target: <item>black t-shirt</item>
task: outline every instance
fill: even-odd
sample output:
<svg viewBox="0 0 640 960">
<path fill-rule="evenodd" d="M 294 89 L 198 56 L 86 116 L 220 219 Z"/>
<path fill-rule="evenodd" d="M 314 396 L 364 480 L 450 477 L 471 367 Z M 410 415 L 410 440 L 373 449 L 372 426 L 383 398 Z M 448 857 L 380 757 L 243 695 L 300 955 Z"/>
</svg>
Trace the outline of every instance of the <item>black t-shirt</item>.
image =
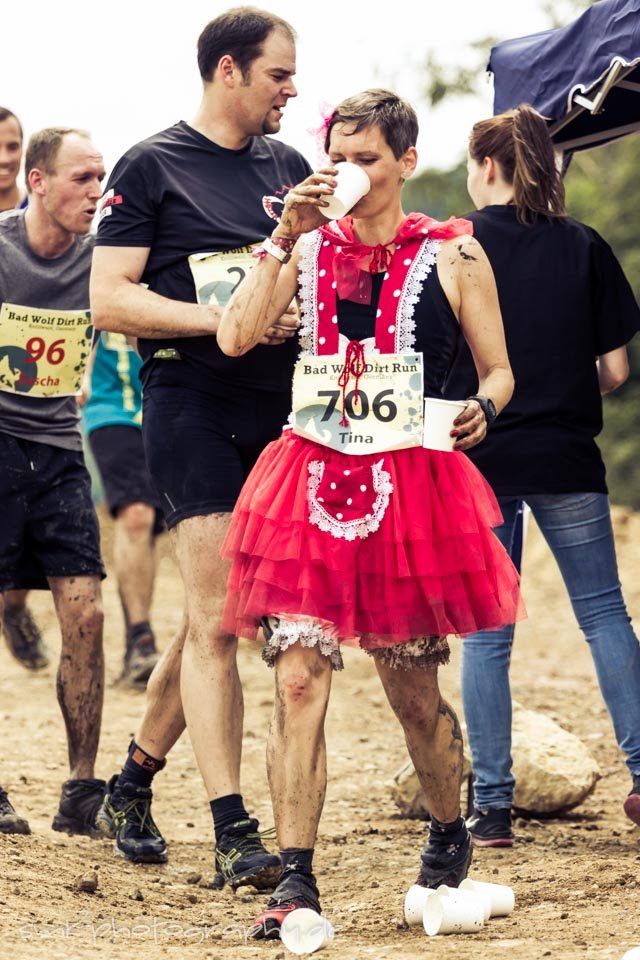
<svg viewBox="0 0 640 960">
<path fill-rule="evenodd" d="M 111 174 L 103 202 L 97 245 L 151 248 L 142 280 L 154 292 L 178 301 L 197 302 L 196 288 L 187 257 L 193 254 L 224 252 L 258 242 L 273 231 L 276 222 L 268 210 L 278 212 L 285 191 L 309 175 L 310 167 L 302 155 L 287 145 L 266 137 L 253 137 L 245 148 L 235 152 L 218 146 L 182 121 L 131 148 L 120 160 Z M 180 361 L 152 359 L 158 349 L 174 349 L 183 357 L 180 368 L 186 383 L 213 391 L 225 381 L 255 389 L 288 391 L 297 350 L 295 339 L 276 347 L 258 346 L 243 357 L 229 358 L 220 351 L 215 335 L 138 341 L 144 362 L 141 377 L 146 384 L 159 364 L 172 363 L 174 374 Z"/>
<path fill-rule="evenodd" d="M 540 493 L 606 492 L 604 464 L 594 439 L 602 428 L 602 405 L 597 376 L 596 357 L 625 345 L 640 328 L 640 313 L 630 287 L 609 245 L 592 229 L 572 219 L 541 220 L 535 225 L 520 224 L 513 205 L 494 205 L 468 215 L 474 225 L 474 235 L 485 250 L 495 273 L 515 387 L 513 398 L 491 428 L 486 440 L 468 452 L 498 495 L 513 496 Z M 477 392 L 479 382 L 467 345 L 460 339 L 457 356 L 445 388 L 445 397 L 458 400 Z"/>
</svg>

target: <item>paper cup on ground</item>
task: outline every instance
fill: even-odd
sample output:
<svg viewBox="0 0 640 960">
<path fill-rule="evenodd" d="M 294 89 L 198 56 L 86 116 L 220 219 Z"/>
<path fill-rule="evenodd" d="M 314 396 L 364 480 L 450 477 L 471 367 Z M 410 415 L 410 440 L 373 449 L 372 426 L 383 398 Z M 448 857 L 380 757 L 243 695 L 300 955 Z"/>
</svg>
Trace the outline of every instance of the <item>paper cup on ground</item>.
<svg viewBox="0 0 640 960">
<path fill-rule="evenodd" d="M 506 885 L 477 881 L 467 877 L 460 885 L 459 889 L 479 893 L 484 895 L 489 899 L 491 907 L 491 917 L 506 916 L 510 914 L 513 910 L 515 905 L 515 895 L 513 889 Z"/>
<path fill-rule="evenodd" d="M 631 949 L 623 955 L 622 960 L 640 960 L 640 946 Z"/>
<path fill-rule="evenodd" d="M 439 896 L 428 898 L 423 915 L 423 924 L 426 935 L 433 936 L 444 934 L 473 933 L 478 931 L 484 926 L 484 903 L 479 897 L 467 897 Z"/>
<path fill-rule="evenodd" d="M 438 895 L 436 891 L 430 888 L 426 888 L 419 885 L 413 885 L 406 894 L 404 905 L 404 917 L 409 926 L 422 925 L 424 911 L 427 901 L 430 897 Z"/>
<path fill-rule="evenodd" d="M 283 944 L 288 950 L 297 955 L 307 955 L 320 950 L 331 942 L 334 936 L 334 928 L 327 919 L 311 909 L 301 908 L 293 911 L 286 916 L 280 928 L 280 938 Z"/>
<path fill-rule="evenodd" d="M 424 403 L 424 427 L 423 446 L 430 449 L 452 452 L 456 438 L 450 436 L 454 420 L 468 405 L 463 401 L 451 401 L 438 398 L 432 398 L 426 397 Z"/>
<path fill-rule="evenodd" d="M 332 195 L 325 198 L 329 205 L 319 208 L 324 217 L 331 220 L 340 218 L 346 215 L 359 200 L 369 192 L 371 183 L 364 169 L 356 164 L 346 161 L 335 164 L 337 185 Z"/>
<path fill-rule="evenodd" d="M 491 915 L 491 903 L 487 893 L 479 890 L 463 889 L 462 886 L 455 888 L 449 887 L 445 885 L 440 885 L 437 889 L 438 896 L 446 896 L 459 899 L 471 897 L 475 900 L 482 902 L 484 921 L 487 921 Z"/>
</svg>

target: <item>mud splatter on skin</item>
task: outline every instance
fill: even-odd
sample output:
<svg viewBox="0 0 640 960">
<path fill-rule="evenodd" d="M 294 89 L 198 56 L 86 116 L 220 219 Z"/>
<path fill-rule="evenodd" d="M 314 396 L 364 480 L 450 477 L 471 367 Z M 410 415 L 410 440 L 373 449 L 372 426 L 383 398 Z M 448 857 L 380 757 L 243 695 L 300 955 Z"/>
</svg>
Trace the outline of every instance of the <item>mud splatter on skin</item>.
<svg viewBox="0 0 640 960">
<path fill-rule="evenodd" d="M 461 728 L 457 716 L 449 704 L 442 700 L 440 706 L 438 709 L 438 713 L 444 717 L 448 717 L 451 721 L 451 733 L 452 739 L 458 741 L 462 744 L 463 738 Z"/>
<path fill-rule="evenodd" d="M 461 245 L 458 248 L 458 250 L 460 257 L 467 261 L 477 261 L 478 258 L 469 253 L 466 252 Z"/>
</svg>

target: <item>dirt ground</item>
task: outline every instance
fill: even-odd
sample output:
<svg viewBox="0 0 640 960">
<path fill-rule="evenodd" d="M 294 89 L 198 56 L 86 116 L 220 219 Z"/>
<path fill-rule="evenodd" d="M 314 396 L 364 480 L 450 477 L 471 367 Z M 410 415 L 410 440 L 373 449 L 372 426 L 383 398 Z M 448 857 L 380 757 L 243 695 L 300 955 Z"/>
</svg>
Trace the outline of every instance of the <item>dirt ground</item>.
<svg viewBox="0 0 640 960">
<path fill-rule="evenodd" d="M 620 809 L 630 782 L 598 692 L 589 653 L 577 630 L 556 569 L 536 529 L 531 529 L 525 554 L 525 596 L 530 619 L 519 628 L 512 670 L 513 694 L 521 703 L 544 711 L 589 744 L 604 774 L 593 796 L 580 808 L 553 821 L 518 820 L 513 850 L 476 852 L 471 876 L 513 885 L 517 907 L 509 918 L 491 920 L 479 934 L 427 939 L 420 929 L 404 930 L 401 917 L 404 893 L 415 877 L 426 825 L 397 816 L 385 783 L 407 757 L 400 729 L 385 702 L 369 658 L 347 650 L 345 672 L 336 676 L 328 720 L 330 780 L 315 861 L 326 912 L 336 927 L 336 939 L 323 955 L 349 960 L 432 957 L 533 960 L 537 958 L 615 960 L 640 941 L 638 914 L 639 835 Z M 49 828 L 67 768 L 62 722 L 55 698 L 55 669 L 31 676 L 1 646 L 0 659 L 4 751 L 0 778 L 19 812 L 29 819 L 33 833 L 30 837 L 0 836 L 0 960 L 120 958 L 225 960 L 259 957 L 280 960 L 286 956 L 282 944 L 246 942 L 245 931 L 264 900 L 246 887 L 236 893 L 212 891 L 212 830 L 208 805 L 186 735 L 175 747 L 165 771 L 156 778 L 155 817 L 170 845 L 170 862 L 163 866 L 136 866 L 115 857 L 111 843 L 56 834 Z M 143 710 L 144 697 L 115 685 L 122 654 L 122 625 L 113 579 L 105 581 L 107 690 L 97 775 L 105 777 L 118 770 Z M 264 826 L 272 823 L 264 765 L 265 735 L 272 704 L 272 676 L 253 648 L 246 644 L 240 653 L 246 705 L 243 772 L 245 796 Z M 640 515 L 615 510 L 621 574 L 631 615 L 640 618 Z M 161 642 L 167 643 L 181 616 L 181 587 L 169 545 L 163 538 L 153 619 Z M 52 648 L 58 645 L 50 596 L 34 593 L 32 603 Z M 443 689 L 459 705 L 457 651 L 450 667 L 442 671 Z M 96 870 L 100 884 L 93 895 L 74 888 L 74 879 L 90 870 Z M 104 521 L 104 547 L 109 556 L 110 529 Z"/>
</svg>

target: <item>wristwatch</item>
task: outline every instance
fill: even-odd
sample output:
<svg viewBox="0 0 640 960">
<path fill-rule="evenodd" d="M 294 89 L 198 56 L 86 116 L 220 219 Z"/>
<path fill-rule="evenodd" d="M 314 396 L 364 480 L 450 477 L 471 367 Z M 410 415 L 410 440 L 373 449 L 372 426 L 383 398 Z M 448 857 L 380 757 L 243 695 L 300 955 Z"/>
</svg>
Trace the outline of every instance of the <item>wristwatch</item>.
<svg viewBox="0 0 640 960">
<path fill-rule="evenodd" d="M 497 416 L 496 407 L 491 399 L 487 397 L 479 395 L 474 395 L 467 398 L 467 400 L 475 400 L 480 406 L 484 414 L 488 429 L 491 425 Z"/>
</svg>

